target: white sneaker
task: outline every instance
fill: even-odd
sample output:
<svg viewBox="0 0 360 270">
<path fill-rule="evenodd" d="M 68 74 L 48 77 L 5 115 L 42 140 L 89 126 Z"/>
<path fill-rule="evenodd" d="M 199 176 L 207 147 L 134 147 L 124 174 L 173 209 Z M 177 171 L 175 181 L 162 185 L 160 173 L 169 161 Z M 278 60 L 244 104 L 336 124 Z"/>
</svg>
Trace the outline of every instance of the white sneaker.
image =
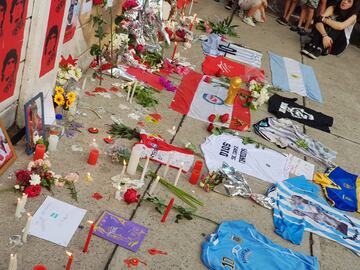
<svg viewBox="0 0 360 270">
<path fill-rule="evenodd" d="M 244 17 L 242 20 L 243 22 L 251 26 L 255 27 L 255 23 L 254 23 L 252 18 L 250 17 Z"/>
</svg>

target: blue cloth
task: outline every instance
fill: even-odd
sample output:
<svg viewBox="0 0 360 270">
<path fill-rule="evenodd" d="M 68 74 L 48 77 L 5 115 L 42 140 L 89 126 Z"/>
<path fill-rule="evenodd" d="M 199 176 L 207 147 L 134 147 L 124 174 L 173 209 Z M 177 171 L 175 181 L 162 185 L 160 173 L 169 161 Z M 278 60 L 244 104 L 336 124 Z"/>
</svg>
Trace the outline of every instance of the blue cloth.
<svg viewBox="0 0 360 270">
<path fill-rule="evenodd" d="M 341 210 L 354 212 L 356 211 L 360 211 L 359 207 L 360 185 L 360 178 L 356 175 L 348 172 L 344 170 L 340 167 L 336 167 L 326 171 L 324 174 L 317 173 L 315 176 L 314 181 L 322 186 L 324 190 L 325 195 L 331 205 Z"/>
<path fill-rule="evenodd" d="M 303 96 L 307 96 L 314 101 L 321 103 L 323 102 L 321 92 L 316 76 L 312 67 L 301 63 L 291 59 L 274 54 L 269 51 L 270 65 L 272 76 L 272 82 L 274 86 L 279 87 L 285 91 L 293 92 Z M 295 70 L 289 70 L 289 65 L 295 66 L 299 73 L 291 73 Z M 301 87 L 298 85 L 302 85 Z"/>
<path fill-rule="evenodd" d="M 300 253 L 285 248 L 274 243 L 256 230 L 254 226 L 244 221 L 228 221 L 223 223 L 218 227 L 217 232 L 211 235 L 208 240 L 202 244 L 202 252 L 201 257 L 202 261 L 209 269 L 218 270 L 222 269 L 227 270 L 238 270 L 242 269 L 251 270 L 286 270 L 290 269 L 303 270 L 312 270 L 319 269 L 317 258 L 310 256 L 306 256 Z"/>
<path fill-rule="evenodd" d="M 360 229 L 360 220 L 347 215 L 347 213 L 330 207 L 325 200 L 318 196 L 320 187 L 310 181 L 306 180 L 304 176 L 291 178 L 277 184 L 269 190 L 268 195 L 273 201 L 275 232 L 284 238 L 295 244 L 300 244 L 302 240 L 304 231 L 308 231 L 337 242 L 350 249 L 355 253 L 360 255 L 360 239 L 359 235 Z"/>
</svg>

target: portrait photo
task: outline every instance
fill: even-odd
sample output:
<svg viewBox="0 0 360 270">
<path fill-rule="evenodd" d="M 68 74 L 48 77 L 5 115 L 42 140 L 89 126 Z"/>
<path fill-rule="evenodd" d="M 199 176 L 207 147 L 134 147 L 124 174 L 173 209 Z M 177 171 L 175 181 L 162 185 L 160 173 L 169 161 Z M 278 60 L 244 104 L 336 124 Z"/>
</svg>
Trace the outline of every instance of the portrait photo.
<svg viewBox="0 0 360 270">
<path fill-rule="evenodd" d="M 8 135 L 5 127 L 1 121 L 0 122 L 0 175 L 2 175 L 7 169 L 16 159 L 16 154 L 14 148 L 11 143 L 11 141 Z"/>
</svg>

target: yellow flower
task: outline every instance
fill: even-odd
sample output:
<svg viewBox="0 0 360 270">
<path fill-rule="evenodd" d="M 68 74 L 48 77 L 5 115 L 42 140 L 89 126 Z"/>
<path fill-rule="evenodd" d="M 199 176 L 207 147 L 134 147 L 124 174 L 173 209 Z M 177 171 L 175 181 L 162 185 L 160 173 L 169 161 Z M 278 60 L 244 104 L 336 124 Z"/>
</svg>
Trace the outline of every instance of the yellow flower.
<svg viewBox="0 0 360 270">
<path fill-rule="evenodd" d="M 66 98 L 71 101 L 71 103 L 75 101 L 76 97 L 76 93 L 74 92 L 69 92 L 68 94 L 67 92 Z"/>
<path fill-rule="evenodd" d="M 54 97 L 54 102 L 59 106 L 63 106 L 65 103 L 65 99 L 64 99 L 63 95 L 59 94 L 56 94 Z"/>
<path fill-rule="evenodd" d="M 56 94 L 63 94 L 64 92 L 64 88 L 60 86 L 56 86 L 55 90 L 56 92 Z"/>
</svg>

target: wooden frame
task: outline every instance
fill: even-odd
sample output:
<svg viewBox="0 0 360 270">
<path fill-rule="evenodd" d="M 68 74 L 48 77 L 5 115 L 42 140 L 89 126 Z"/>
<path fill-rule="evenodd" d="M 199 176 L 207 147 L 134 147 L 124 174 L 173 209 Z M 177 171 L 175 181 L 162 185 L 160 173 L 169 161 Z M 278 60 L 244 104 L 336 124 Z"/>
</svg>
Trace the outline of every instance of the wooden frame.
<svg viewBox="0 0 360 270">
<path fill-rule="evenodd" d="M 45 139 L 44 110 L 44 102 L 43 93 L 41 92 L 29 101 L 24 105 L 25 120 L 26 138 L 26 153 L 29 155 L 33 153 L 35 149 L 35 143 L 33 140 L 35 135 L 42 136 L 43 139 Z M 39 107 L 42 110 L 39 113 Z"/>
<path fill-rule="evenodd" d="M 1 120 L 0 121 L 0 174 L 1 176 L 16 159 L 17 158 L 15 150 L 8 135 L 5 127 Z"/>
</svg>

